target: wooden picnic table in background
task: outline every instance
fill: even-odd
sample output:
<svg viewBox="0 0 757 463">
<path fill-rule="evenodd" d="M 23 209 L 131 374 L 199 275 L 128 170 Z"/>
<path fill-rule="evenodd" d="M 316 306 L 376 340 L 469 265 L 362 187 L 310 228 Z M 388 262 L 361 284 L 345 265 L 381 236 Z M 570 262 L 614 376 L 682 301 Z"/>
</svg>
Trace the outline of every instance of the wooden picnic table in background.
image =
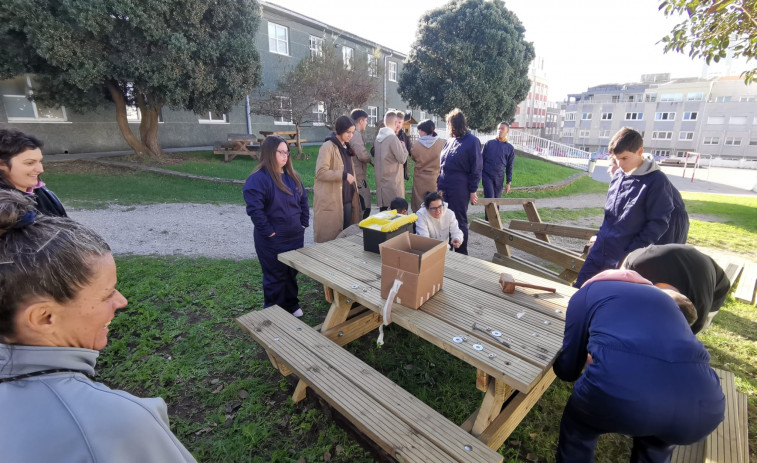
<svg viewBox="0 0 757 463">
<path fill-rule="evenodd" d="M 237 155 L 248 155 L 253 159 L 257 160 L 259 144 L 262 140 L 251 134 L 228 134 L 226 143 L 217 144 L 214 148 L 214 154 L 224 154 L 224 162 L 229 162 L 234 159 Z"/>
<path fill-rule="evenodd" d="M 532 275 L 464 255 L 447 252 L 443 289 L 417 310 L 393 303 L 391 318 L 393 323 L 402 327 L 446 351 L 477 369 L 476 387 L 485 393 L 482 403 L 461 427 L 475 436 L 491 448 L 498 449 L 554 380 L 552 365 L 561 348 L 567 304 L 576 289 Z M 380 255 L 363 250 L 362 236 L 358 235 L 279 254 L 279 260 L 318 281 L 324 285 L 327 300 L 332 303 L 320 330 L 323 335 L 342 346 L 378 328 L 382 321 L 380 313 L 385 301 L 381 296 L 381 262 Z M 499 284 L 499 275 L 503 272 L 511 273 L 517 281 L 558 288 L 555 294 L 529 289 L 518 288 L 513 294 L 504 294 Z"/>
<path fill-rule="evenodd" d="M 296 139 L 297 133 L 296 131 L 260 131 L 264 138 L 273 135 L 278 136 L 284 139 L 289 146 L 296 145 L 297 141 Z M 309 155 L 303 152 L 303 156 L 298 156 L 297 159 L 309 159 Z M 300 143 L 307 142 L 307 139 L 301 138 Z"/>
</svg>

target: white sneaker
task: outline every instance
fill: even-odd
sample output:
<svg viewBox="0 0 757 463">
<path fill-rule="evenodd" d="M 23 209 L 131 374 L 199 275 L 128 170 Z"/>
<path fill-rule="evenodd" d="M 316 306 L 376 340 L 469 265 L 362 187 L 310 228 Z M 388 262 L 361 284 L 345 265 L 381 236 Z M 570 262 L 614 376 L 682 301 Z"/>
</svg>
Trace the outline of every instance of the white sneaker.
<svg viewBox="0 0 757 463">
<path fill-rule="evenodd" d="M 298 318 L 302 317 L 304 313 L 303 312 L 301 308 L 300 308 L 291 314 L 294 316 L 297 318 Z"/>
</svg>

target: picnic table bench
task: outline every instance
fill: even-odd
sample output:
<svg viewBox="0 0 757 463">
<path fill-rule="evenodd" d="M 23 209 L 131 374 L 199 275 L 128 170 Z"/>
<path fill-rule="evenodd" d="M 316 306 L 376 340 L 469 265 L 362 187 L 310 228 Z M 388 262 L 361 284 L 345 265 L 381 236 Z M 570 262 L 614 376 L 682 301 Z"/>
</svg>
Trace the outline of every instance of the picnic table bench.
<svg viewBox="0 0 757 463">
<path fill-rule="evenodd" d="M 259 144 L 263 141 L 251 134 L 227 134 L 227 142 L 214 145 L 214 154 L 224 154 L 224 162 L 229 162 L 234 159 L 237 155 L 249 155 L 252 159 L 257 160 L 258 158 L 258 152 Z"/>
<path fill-rule="evenodd" d="M 266 350 L 272 363 L 286 376 L 293 373 L 310 388 L 382 449 L 400 462 L 467 462 L 488 463 L 503 462 L 502 456 L 347 351 L 278 306 L 272 306 L 261 311 L 251 312 L 238 318 L 237 322 Z"/>
</svg>

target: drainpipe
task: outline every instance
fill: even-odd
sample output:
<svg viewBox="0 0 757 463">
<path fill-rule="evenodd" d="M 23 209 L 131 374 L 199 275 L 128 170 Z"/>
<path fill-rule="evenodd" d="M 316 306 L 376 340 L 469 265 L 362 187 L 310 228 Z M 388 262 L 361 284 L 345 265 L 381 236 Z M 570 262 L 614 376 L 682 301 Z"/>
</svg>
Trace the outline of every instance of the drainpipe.
<svg viewBox="0 0 757 463">
<path fill-rule="evenodd" d="M 251 123 L 250 108 L 249 95 L 246 95 L 245 98 L 246 123 L 247 125 L 247 135 L 252 134 Z"/>
<path fill-rule="evenodd" d="M 383 113 L 386 113 L 388 111 L 387 106 L 387 80 L 388 72 L 387 61 L 388 57 L 393 56 L 393 52 L 390 52 L 389 56 L 385 54 L 384 78 L 384 83 L 383 106 Z M 377 114 L 377 118 L 381 115 Z M 383 121 L 383 115 L 382 118 Z"/>
</svg>

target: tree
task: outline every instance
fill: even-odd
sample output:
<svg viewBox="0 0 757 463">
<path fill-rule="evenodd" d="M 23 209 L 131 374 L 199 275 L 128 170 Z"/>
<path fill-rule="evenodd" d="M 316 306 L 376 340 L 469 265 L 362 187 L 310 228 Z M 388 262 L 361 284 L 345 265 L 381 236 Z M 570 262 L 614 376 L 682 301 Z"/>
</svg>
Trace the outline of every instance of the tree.
<svg viewBox="0 0 757 463">
<path fill-rule="evenodd" d="M 259 21 L 259 5 L 255 0 L 89 0 L 2 0 L 0 7 L 0 80 L 26 73 L 34 74 L 33 99 L 49 106 L 63 105 L 76 112 L 86 112 L 109 102 L 115 103 L 117 124 L 127 143 L 137 153 L 158 157 L 162 152 L 157 139 L 159 113 L 164 106 L 201 113 L 214 112 L 225 113 L 261 82 L 260 67 L 255 36 Z M 128 105 L 138 106 L 141 117 L 138 138 L 129 128 L 126 111 Z"/>
<path fill-rule="evenodd" d="M 524 39 L 525 30 L 518 18 L 499 0 L 454 0 L 443 7 L 426 13 L 420 20 L 415 42 L 399 79 L 399 93 L 412 106 L 438 114 L 444 114 L 457 107 L 463 111 L 471 128 L 489 131 L 494 129 L 499 122 L 512 120 L 518 103 L 526 97 L 529 89 L 528 68 L 535 55 L 533 45 Z"/>
<path fill-rule="evenodd" d="M 692 58 L 703 57 L 708 64 L 726 57 L 728 50 L 732 51 L 734 57 L 745 57 L 749 60 L 757 58 L 757 5 L 754 0 L 667 0 L 660 3 L 659 9 L 667 16 L 686 14 L 688 18 L 676 26 L 662 41 L 666 53 L 672 50 L 683 54 L 688 50 L 688 55 Z M 757 67 L 742 73 L 747 85 L 757 78 Z"/>
</svg>

